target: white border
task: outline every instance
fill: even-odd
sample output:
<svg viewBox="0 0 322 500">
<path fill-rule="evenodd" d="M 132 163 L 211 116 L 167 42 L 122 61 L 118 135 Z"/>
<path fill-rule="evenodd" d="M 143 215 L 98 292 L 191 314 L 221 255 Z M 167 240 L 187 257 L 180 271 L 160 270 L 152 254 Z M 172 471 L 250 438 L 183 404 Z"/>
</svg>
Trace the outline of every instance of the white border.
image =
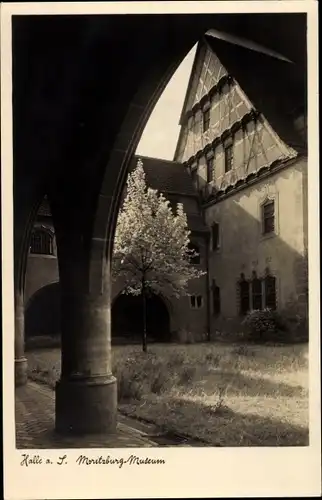
<svg viewBox="0 0 322 500">
<path fill-rule="evenodd" d="M 317 4 L 312 1 L 272 1 L 177 2 L 47 3 L 1 4 L 1 105 L 2 163 L 2 261 L 3 283 L 3 371 L 4 381 L 8 384 L 4 392 L 4 474 L 5 498 L 9 500 L 22 499 L 113 498 L 182 497 L 218 497 L 315 496 L 320 494 L 320 375 L 319 356 L 320 350 L 319 327 L 319 246 L 318 215 L 319 202 L 318 113 L 317 71 L 318 65 L 317 35 L 318 31 L 318 15 Z M 80 450 L 66 450 L 69 462 L 66 466 L 32 466 L 28 468 L 20 467 L 21 453 L 14 449 L 14 402 L 13 379 L 14 342 L 13 281 L 13 210 L 12 187 L 12 120 L 11 97 L 11 14 L 80 14 L 205 13 L 232 13 L 241 11 L 249 13 L 278 12 L 308 12 L 308 48 L 309 88 L 308 105 L 309 171 L 308 181 L 309 201 L 309 227 L 310 331 L 311 337 L 309 350 L 310 362 L 310 446 L 305 448 L 158 448 L 117 450 L 107 450 L 106 455 L 117 457 L 133 454 L 166 459 L 166 466 L 119 467 L 105 466 L 80 467 L 72 460 L 80 454 Z M 43 450 L 40 455 L 54 459 L 64 453 L 58 450 Z M 103 450 L 83 450 L 88 455 L 95 456 L 102 454 Z"/>
</svg>

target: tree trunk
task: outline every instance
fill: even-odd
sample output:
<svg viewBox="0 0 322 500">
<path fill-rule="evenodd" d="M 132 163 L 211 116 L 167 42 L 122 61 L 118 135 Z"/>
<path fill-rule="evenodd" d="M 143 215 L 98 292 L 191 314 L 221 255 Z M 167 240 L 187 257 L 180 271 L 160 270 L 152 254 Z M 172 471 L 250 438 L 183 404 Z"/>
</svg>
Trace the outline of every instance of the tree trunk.
<svg viewBox="0 0 322 500">
<path fill-rule="evenodd" d="M 143 352 L 147 352 L 147 323 L 146 298 L 145 283 L 143 279 L 142 284 L 142 294 L 143 314 L 143 323 L 142 342 L 142 346 Z"/>
</svg>

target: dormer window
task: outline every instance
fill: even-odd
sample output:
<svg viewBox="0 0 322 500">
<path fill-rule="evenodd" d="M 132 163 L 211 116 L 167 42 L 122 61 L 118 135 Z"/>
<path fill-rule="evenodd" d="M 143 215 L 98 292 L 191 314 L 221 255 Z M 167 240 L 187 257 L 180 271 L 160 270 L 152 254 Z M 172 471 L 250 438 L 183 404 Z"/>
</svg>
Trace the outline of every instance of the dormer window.
<svg viewBox="0 0 322 500">
<path fill-rule="evenodd" d="M 198 120 L 196 115 L 194 116 L 193 127 L 193 131 L 194 135 L 199 135 L 200 133 L 200 121 Z"/>
<path fill-rule="evenodd" d="M 233 141 L 231 140 L 224 145 L 224 149 L 225 167 L 225 173 L 229 172 L 233 167 Z"/>
<path fill-rule="evenodd" d="M 206 158 L 207 176 L 207 183 L 208 183 L 212 182 L 214 175 L 214 156 L 209 156 L 211 157 Z"/>
<path fill-rule="evenodd" d="M 210 107 L 209 107 L 203 111 L 203 132 L 205 132 L 209 129 L 210 125 Z"/>
<path fill-rule="evenodd" d="M 199 163 L 197 162 L 193 164 L 190 169 L 190 174 L 194 185 L 198 190 L 199 182 L 199 178 L 198 171 Z"/>
</svg>

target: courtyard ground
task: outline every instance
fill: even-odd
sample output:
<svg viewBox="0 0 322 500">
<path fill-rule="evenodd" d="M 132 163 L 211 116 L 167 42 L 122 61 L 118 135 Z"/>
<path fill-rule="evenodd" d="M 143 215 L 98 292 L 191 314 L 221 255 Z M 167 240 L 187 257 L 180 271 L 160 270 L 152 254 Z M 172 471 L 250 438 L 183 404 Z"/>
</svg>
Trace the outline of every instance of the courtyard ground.
<svg viewBox="0 0 322 500">
<path fill-rule="evenodd" d="M 308 446 L 308 346 L 304 344 L 280 346 L 232 345 L 218 343 L 184 345 L 151 345 L 147 354 L 142 353 L 140 346 L 113 346 L 113 370 L 118 380 L 119 413 L 156 424 L 165 431 L 200 439 L 207 446 Z M 35 349 L 27 353 L 29 377 L 42 382 L 53 388 L 60 374 L 60 348 Z"/>
</svg>

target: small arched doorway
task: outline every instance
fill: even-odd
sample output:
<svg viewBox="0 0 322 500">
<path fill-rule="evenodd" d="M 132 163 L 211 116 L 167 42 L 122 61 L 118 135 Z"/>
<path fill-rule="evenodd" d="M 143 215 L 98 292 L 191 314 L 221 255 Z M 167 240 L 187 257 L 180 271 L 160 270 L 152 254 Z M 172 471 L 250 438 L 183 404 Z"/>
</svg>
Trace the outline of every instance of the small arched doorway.
<svg viewBox="0 0 322 500">
<path fill-rule="evenodd" d="M 36 291 L 30 299 L 26 307 L 25 314 L 25 332 L 26 338 L 37 336 L 54 336 L 60 334 L 60 287 L 59 283 L 54 283 L 45 286 Z"/>
<path fill-rule="evenodd" d="M 116 342 L 137 342 L 141 341 L 143 329 L 143 310 L 142 295 L 136 296 L 124 294 L 119 294 L 114 301 L 112 308 L 112 339 Z M 167 306 L 160 295 L 153 294 L 147 297 L 146 303 L 147 337 L 150 342 L 165 342 L 170 340 L 170 318 Z"/>
</svg>

